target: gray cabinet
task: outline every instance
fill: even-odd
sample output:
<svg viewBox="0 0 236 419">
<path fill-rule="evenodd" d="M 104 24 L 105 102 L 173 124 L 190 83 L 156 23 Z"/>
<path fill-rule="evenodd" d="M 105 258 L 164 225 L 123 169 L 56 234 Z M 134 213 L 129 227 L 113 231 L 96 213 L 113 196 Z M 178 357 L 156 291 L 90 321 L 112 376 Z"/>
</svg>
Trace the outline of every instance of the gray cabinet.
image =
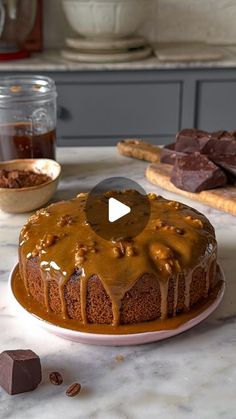
<svg viewBox="0 0 236 419">
<path fill-rule="evenodd" d="M 198 68 L 200 69 L 182 68 L 184 69 L 126 70 L 93 71 L 43 72 L 55 79 L 58 91 L 58 145 L 113 145 L 120 139 L 126 137 L 140 137 L 157 144 L 172 142 L 176 132 L 180 129 L 186 127 L 193 127 L 210 130 L 227 129 L 236 129 L 236 70 L 231 68 L 220 69 L 214 68 L 208 69 Z"/>
<path fill-rule="evenodd" d="M 85 142 L 94 139 L 100 139 L 101 143 L 108 144 L 110 139 L 127 136 L 141 136 L 154 138 L 160 136 L 173 136 L 179 128 L 179 115 L 181 103 L 181 83 L 177 82 L 161 82 L 145 83 L 144 81 L 128 83 L 115 81 L 111 84 L 103 83 L 84 84 L 80 83 L 70 84 L 58 83 L 57 86 L 59 97 L 59 116 L 58 129 L 62 141 L 73 137 Z"/>
<path fill-rule="evenodd" d="M 212 80 L 207 80 L 199 83 L 198 90 L 198 97 L 196 113 L 197 117 L 197 127 L 208 130 L 217 130 L 225 128 L 233 131 L 236 127 L 236 80 Z"/>
</svg>

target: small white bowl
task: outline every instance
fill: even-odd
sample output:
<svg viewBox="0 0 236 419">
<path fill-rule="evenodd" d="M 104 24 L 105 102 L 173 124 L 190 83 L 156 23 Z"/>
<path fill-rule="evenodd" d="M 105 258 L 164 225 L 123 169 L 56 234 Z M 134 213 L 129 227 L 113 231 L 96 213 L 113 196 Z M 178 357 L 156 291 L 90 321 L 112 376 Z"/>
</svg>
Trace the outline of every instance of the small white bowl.
<svg viewBox="0 0 236 419">
<path fill-rule="evenodd" d="M 10 213 L 20 213 L 29 212 L 42 207 L 47 203 L 56 191 L 61 171 L 61 167 L 60 164 L 53 160 L 47 159 L 18 159 L 20 160 L 15 160 L 0 162 L 0 169 L 9 170 L 20 170 L 33 171 L 37 173 L 42 173 L 48 175 L 51 179 L 46 182 L 36 186 L 21 188 L 0 188 L 0 209 L 5 212 Z"/>
<path fill-rule="evenodd" d="M 72 28 L 80 35 L 91 38 L 98 39 L 114 39 L 121 38 L 133 35 L 139 28 L 145 18 L 147 10 L 147 7 L 150 2 L 149 0 L 64 0 L 62 2 L 66 16 Z"/>
</svg>

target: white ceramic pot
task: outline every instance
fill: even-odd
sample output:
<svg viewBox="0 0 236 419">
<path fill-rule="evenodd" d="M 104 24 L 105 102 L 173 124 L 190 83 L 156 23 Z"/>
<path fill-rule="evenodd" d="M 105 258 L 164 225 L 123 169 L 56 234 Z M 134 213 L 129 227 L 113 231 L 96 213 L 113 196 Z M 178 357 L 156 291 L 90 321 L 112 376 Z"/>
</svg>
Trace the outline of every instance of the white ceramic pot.
<svg viewBox="0 0 236 419">
<path fill-rule="evenodd" d="M 112 39 L 121 38 L 133 35 L 138 29 L 144 20 L 148 6 L 150 0 L 62 0 L 63 6 L 68 20 L 74 30 L 80 35 L 91 38 L 102 39 Z"/>
</svg>

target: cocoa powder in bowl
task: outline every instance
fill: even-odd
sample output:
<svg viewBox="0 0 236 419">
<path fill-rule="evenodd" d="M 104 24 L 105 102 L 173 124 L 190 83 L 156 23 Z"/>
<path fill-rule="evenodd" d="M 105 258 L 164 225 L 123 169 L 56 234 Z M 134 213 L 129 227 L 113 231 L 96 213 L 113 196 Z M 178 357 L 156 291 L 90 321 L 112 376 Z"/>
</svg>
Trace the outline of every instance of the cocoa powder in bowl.
<svg viewBox="0 0 236 419">
<path fill-rule="evenodd" d="M 31 187 L 33 186 L 37 186 L 47 182 L 51 180 L 51 177 L 43 173 L 38 173 L 33 171 L 21 170 L 6 170 L 2 169 L 1 171 L 0 169 L 0 188 L 6 188 L 10 189 Z"/>
</svg>

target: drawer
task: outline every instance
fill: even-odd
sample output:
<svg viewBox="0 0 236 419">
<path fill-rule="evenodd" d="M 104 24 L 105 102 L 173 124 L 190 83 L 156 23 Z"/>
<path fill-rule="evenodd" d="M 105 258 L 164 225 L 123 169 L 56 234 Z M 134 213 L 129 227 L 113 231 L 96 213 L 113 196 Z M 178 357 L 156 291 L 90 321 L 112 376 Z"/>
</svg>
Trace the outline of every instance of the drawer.
<svg viewBox="0 0 236 419">
<path fill-rule="evenodd" d="M 57 83 L 59 112 L 58 119 L 58 135 L 60 139 L 73 138 L 92 138 L 106 138 L 130 136 L 142 136 L 151 137 L 174 134 L 179 129 L 181 88 L 180 82 L 123 83 L 64 84 Z"/>
<path fill-rule="evenodd" d="M 197 115 L 197 128 L 211 131 L 223 129 L 230 130 L 236 130 L 236 109 L 235 105 L 236 91 L 236 80 L 224 80 L 222 81 L 208 81 L 200 82 L 198 86 Z"/>
</svg>

